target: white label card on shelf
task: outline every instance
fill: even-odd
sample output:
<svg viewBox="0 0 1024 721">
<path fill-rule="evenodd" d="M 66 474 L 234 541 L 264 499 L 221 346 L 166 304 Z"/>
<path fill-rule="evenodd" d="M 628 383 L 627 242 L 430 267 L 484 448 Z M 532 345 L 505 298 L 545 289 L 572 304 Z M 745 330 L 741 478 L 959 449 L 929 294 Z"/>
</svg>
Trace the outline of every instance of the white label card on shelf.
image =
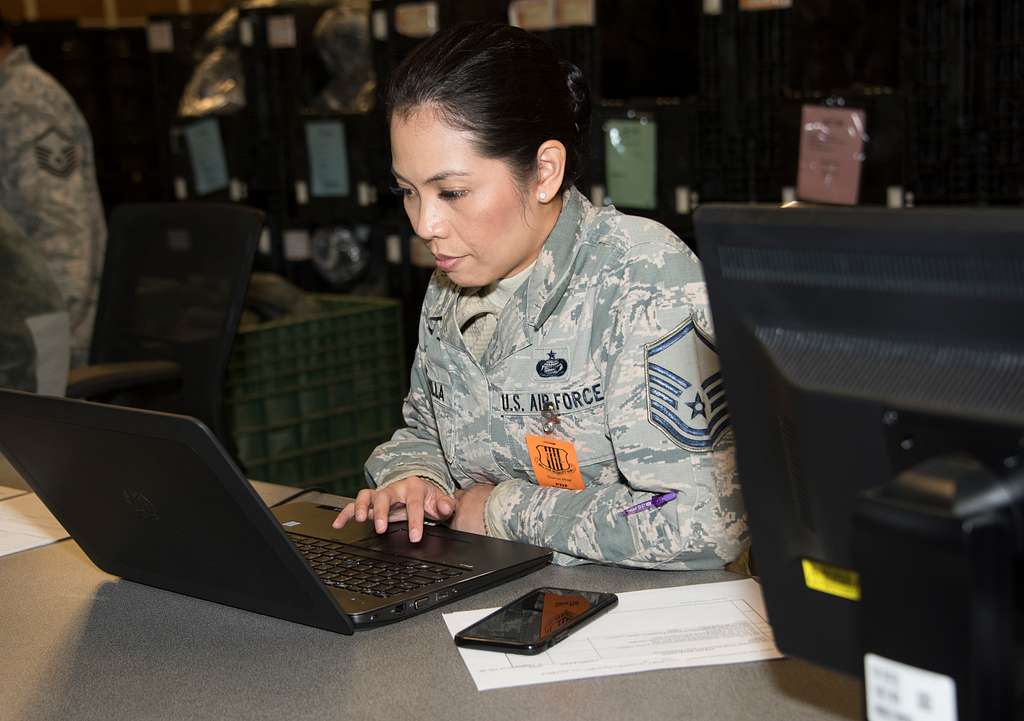
<svg viewBox="0 0 1024 721">
<path fill-rule="evenodd" d="M 433 36 L 439 30 L 438 13 L 438 6 L 436 2 L 419 2 L 415 3 L 401 3 L 395 9 L 395 31 L 401 35 L 412 38 L 423 38 Z"/>
<path fill-rule="evenodd" d="M 372 35 L 375 40 L 382 41 L 386 40 L 388 36 L 388 27 L 387 14 L 386 10 L 380 9 L 373 11 L 371 18 Z"/>
<path fill-rule="evenodd" d="M 245 47 L 252 47 L 254 39 L 251 21 L 247 18 L 243 18 L 238 21 L 239 37 L 240 44 Z"/>
<path fill-rule="evenodd" d="M 675 198 L 676 212 L 681 215 L 685 215 L 691 213 L 691 201 L 690 190 L 688 186 L 677 186 L 675 189 Z"/>
<path fill-rule="evenodd" d="M 297 45 L 296 29 L 294 16 L 290 15 L 275 15 L 268 18 L 267 25 L 267 42 L 269 47 L 277 49 L 293 48 Z"/>
<path fill-rule="evenodd" d="M 285 230 L 283 237 L 284 253 L 285 259 L 289 261 L 303 261 L 311 258 L 311 243 L 310 234 L 304 230 L 293 230 Z"/>
<path fill-rule="evenodd" d="M 887 186 L 887 207 L 892 208 L 902 208 L 905 206 L 904 195 L 904 187 L 896 185 L 898 186 Z"/>
<path fill-rule="evenodd" d="M 396 234 L 390 234 L 385 239 L 385 245 L 386 259 L 389 264 L 400 265 L 402 261 L 402 239 L 400 235 Z"/>
<path fill-rule="evenodd" d="M 173 31 L 170 23 L 165 21 L 147 23 L 146 28 L 148 49 L 152 53 L 169 53 L 174 51 L 174 42 Z"/>
<path fill-rule="evenodd" d="M 556 13 L 556 24 L 560 27 L 593 27 L 595 23 L 595 0 L 557 0 Z"/>
<path fill-rule="evenodd" d="M 357 199 L 360 207 L 366 207 L 372 205 L 376 200 L 372 186 L 368 183 L 364 181 L 359 181 L 357 184 Z"/>
<path fill-rule="evenodd" d="M 549 30 L 556 27 L 557 9 L 555 0 L 515 0 L 510 3 L 508 8 L 509 24 L 527 30 Z"/>
</svg>

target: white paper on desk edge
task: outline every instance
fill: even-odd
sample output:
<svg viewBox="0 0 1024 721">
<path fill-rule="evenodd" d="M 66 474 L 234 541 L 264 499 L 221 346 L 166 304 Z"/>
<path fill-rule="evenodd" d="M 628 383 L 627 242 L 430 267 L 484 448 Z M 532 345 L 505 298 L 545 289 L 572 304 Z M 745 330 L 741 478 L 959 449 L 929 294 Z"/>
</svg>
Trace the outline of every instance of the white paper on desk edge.
<svg viewBox="0 0 1024 721">
<path fill-rule="evenodd" d="M 752 579 L 620 593 L 618 606 L 545 653 L 527 656 L 458 648 L 479 691 L 567 680 L 597 677 L 652 670 L 748 662 L 781 658 L 772 637 L 759 584 Z M 452 635 L 496 609 L 443 613 L 444 620 Z M 678 649 L 672 649 L 672 638 L 686 635 L 687 631 L 706 634 L 710 628 L 726 635 L 721 638 L 678 641 Z M 748 631 L 749 642 L 737 643 L 727 635 L 731 631 Z M 720 645 L 712 648 L 708 641 L 717 641 Z"/>
<path fill-rule="evenodd" d="M 26 493 L 18 491 L 18 495 L 0 500 L 0 556 L 7 555 L 45 545 L 68 538 L 70 536 L 34 493 Z M 7 487 L 0 487 L 1 494 Z"/>
</svg>

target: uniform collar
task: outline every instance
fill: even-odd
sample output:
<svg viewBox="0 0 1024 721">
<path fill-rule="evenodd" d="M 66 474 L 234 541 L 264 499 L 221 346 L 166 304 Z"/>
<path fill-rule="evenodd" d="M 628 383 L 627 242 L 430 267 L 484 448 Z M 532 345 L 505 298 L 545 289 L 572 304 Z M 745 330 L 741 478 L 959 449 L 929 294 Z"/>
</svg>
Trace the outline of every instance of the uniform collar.
<svg viewBox="0 0 1024 721">
<path fill-rule="evenodd" d="M 23 46 L 16 46 L 0 66 L 0 86 L 4 85 L 11 74 L 21 67 L 31 63 L 31 58 L 27 47 Z"/>
<path fill-rule="evenodd" d="M 562 210 L 540 253 L 528 278 L 516 291 L 512 299 L 499 314 L 497 335 L 509 338 L 507 346 L 495 351 L 493 356 L 486 352 L 483 360 L 491 364 L 531 344 L 534 329 L 540 328 L 552 313 L 566 292 L 580 248 L 581 226 L 592 207 L 585 197 L 573 187 L 563 193 Z M 452 346 L 461 347 L 460 336 L 455 314 L 449 312 L 462 290 L 442 273 L 435 272 L 436 281 L 448 291 L 440 293 L 427 312 L 428 332 L 432 335 L 438 333 L 440 338 Z M 512 333 L 512 323 L 519 324 L 520 333 Z"/>
<path fill-rule="evenodd" d="M 582 221 L 591 205 L 575 187 L 570 187 L 563 195 L 563 205 L 558 219 L 544 245 L 527 282 L 527 288 L 522 307 L 525 321 L 535 329 L 541 327 L 557 306 L 565 292 L 572 276 L 573 267 L 580 248 L 579 240 Z"/>
</svg>

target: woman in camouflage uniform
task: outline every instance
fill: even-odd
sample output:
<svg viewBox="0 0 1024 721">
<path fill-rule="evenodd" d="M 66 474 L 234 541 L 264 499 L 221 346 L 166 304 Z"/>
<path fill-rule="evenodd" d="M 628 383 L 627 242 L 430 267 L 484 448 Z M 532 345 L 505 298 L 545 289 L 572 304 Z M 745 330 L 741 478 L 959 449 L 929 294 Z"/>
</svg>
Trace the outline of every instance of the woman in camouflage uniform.
<svg viewBox="0 0 1024 721">
<path fill-rule="evenodd" d="M 736 476 L 731 434 L 699 262 L 681 241 L 656 222 L 593 206 L 573 186 L 586 142 L 590 108 L 586 83 L 575 66 L 559 61 L 550 45 L 523 30 L 499 24 L 476 24 L 443 31 L 420 46 L 394 74 L 387 94 L 394 174 L 412 226 L 436 258 L 437 268 L 424 299 L 410 391 L 404 406 L 406 426 L 374 451 L 366 465 L 369 488 L 341 512 L 335 524 L 372 519 L 381 533 L 390 521 L 408 518 L 410 540 L 420 540 L 424 517 L 446 521 L 454 528 L 550 547 L 561 564 L 586 560 L 642 567 L 701 569 L 721 567 L 736 558 L 747 545 L 746 517 Z"/>
</svg>

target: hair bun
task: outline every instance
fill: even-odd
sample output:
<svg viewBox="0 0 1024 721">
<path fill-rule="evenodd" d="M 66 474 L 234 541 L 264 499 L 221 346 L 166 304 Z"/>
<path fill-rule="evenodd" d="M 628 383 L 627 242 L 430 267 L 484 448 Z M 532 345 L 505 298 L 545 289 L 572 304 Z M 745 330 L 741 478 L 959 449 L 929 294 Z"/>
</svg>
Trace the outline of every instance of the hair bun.
<svg viewBox="0 0 1024 721">
<path fill-rule="evenodd" d="M 572 128 L 575 138 L 575 147 L 572 152 L 573 157 L 572 168 L 572 181 L 575 181 L 587 163 L 586 149 L 589 144 L 589 136 L 591 113 L 591 103 L 589 86 L 585 77 L 579 68 L 571 62 L 566 60 L 559 60 L 559 66 L 565 77 L 566 86 L 568 91 L 568 107 Z"/>
<path fill-rule="evenodd" d="M 590 114 L 590 95 L 589 86 L 581 70 L 574 64 L 567 60 L 560 60 L 559 65 L 566 78 L 566 82 L 569 98 L 569 108 L 576 123 L 582 131 L 585 123 L 589 122 Z"/>
</svg>

